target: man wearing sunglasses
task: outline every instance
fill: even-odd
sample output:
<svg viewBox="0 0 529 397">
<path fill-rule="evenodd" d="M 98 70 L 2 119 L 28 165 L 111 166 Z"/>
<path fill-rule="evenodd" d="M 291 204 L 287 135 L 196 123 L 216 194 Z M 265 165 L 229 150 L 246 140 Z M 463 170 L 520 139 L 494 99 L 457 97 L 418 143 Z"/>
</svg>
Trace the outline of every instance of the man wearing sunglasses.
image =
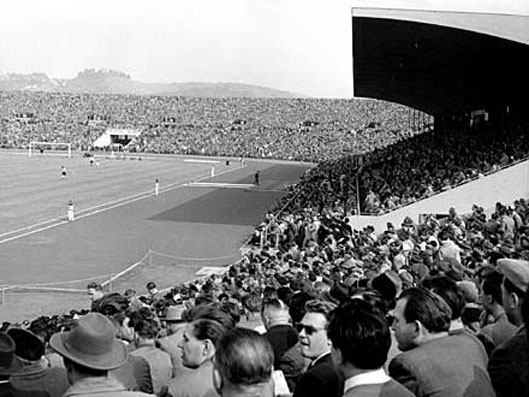
<svg viewBox="0 0 529 397">
<path fill-rule="evenodd" d="M 301 377 L 296 386 L 293 397 L 318 397 L 316 396 L 341 397 L 343 394 L 343 377 L 339 374 L 334 366 L 331 355 L 331 343 L 327 336 L 328 314 L 337 307 L 335 304 L 319 300 L 309 300 L 305 306 L 306 312 L 301 321 L 297 325 L 298 329 L 302 355 L 311 360 L 307 370 Z"/>
</svg>

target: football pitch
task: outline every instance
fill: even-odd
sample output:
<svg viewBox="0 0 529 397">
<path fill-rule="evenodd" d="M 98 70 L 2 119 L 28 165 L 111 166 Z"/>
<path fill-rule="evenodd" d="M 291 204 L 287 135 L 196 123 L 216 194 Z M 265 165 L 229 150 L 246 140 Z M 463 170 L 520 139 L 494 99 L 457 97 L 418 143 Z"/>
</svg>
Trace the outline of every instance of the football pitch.
<svg viewBox="0 0 529 397">
<path fill-rule="evenodd" d="M 237 159 L 232 159 L 229 165 L 222 159 L 176 156 L 130 156 L 120 159 L 101 154 L 93 164 L 76 152 L 70 159 L 64 155 L 36 154 L 30 158 L 24 153 L 0 152 L 0 241 L 1 285 L 18 288 L 5 290 L 1 296 L 0 312 L 2 321 L 17 321 L 34 318 L 43 314 L 59 314 L 69 310 L 88 307 L 89 302 L 83 291 L 89 280 L 103 282 L 141 261 L 140 265 L 113 282 L 113 289 L 122 292 L 126 288 L 133 288 L 142 294 L 147 281 L 154 280 L 162 289 L 196 278 L 196 273 L 204 267 L 226 266 L 240 258 L 240 248 L 264 214 L 284 194 L 283 187 L 296 182 L 309 165 L 268 161 L 248 160 L 243 167 Z M 66 219 L 69 200 L 74 204 L 76 218 L 72 223 Z M 261 184 L 257 187 L 252 186 L 254 172 L 261 170 Z M 160 180 L 160 193 L 156 197 L 154 193 L 155 178 Z M 67 176 L 61 179 L 61 165 L 66 168 Z"/>
</svg>

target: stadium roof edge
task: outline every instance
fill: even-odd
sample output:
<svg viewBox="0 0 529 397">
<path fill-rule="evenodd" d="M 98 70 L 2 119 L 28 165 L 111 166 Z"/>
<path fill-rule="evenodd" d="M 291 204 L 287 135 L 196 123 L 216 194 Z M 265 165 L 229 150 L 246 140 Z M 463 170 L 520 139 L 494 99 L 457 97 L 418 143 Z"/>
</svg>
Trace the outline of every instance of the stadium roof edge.
<svg viewBox="0 0 529 397">
<path fill-rule="evenodd" d="M 407 9 L 373 8 L 361 7 L 352 7 L 352 17 L 366 17 L 375 18 L 400 19 L 467 30 L 504 38 L 508 40 L 516 41 L 525 44 L 529 44 L 529 15 L 486 12 L 455 11 L 433 10 Z"/>
<path fill-rule="evenodd" d="M 352 16 L 354 93 L 355 97 L 383 99 L 399 103 L 436 115 L 451 114 L 495 106 L 504 106 L 524 104 L 526 94 L 529 90 L 529 77 L 526 72 L 529 68 L 529 16 L 524 15 L 470 12 L 353 7 L 350 12 Z"/>
</svg>

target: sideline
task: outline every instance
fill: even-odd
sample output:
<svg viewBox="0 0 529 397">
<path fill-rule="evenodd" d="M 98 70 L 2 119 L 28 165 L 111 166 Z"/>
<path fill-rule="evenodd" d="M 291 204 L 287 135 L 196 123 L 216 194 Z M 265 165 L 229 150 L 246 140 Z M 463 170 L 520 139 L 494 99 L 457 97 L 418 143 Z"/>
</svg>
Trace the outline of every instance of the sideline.
<svg viewBox="0 0 529 397">
<path fill-rule="evenodd" d="M 154 196 L 152 190 L 149 190 L 133 195 L 110 201 L 96 206 L 83 209 L 76 212 L 75 221 L 132 203 Z M 0 239 L 0 244 L 2 244 L 35 234 L 52 228 L 61 226 L 71 222 L 63 217 L 59 217 L 34 224 L 13 231 L 1 233 L 0 237 L 13 236 Z M 159 190 L 160 194 L 178 189 L 184 187 L 188 187 L 190 183 L 212 179 L 211 175 L 208 172 L 208 175 L 186 182 L 170 184 Z M 244 166 L 239 166 L 217 173 L 215 177 L 239 170 L 244 168 Z"/>
</svg>

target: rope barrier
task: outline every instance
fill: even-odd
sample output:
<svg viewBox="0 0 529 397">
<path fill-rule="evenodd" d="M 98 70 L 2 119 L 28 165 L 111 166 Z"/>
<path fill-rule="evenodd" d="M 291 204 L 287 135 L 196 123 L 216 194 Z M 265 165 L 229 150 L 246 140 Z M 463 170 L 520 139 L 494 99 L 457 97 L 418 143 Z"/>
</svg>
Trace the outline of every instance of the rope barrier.
<svg viewBox="0 0 529 397">
<path fill-rule="evenodd" d="M 151 252 L 150 250 L 148 253 L 144 255 L 141 259 L 133 264 L 122 271 L 111 277 L 107 280 L 100 284 L 103 288 L 107 285 L 109 285 L 118 278 L 129 272 L 138 266 L 143 263 L 144 260 L 150 256 Z"/>
<path fill-rule="evenodd" d="M 63 285 L 72 284 L 90 281 L 105 278 L 112 276 L 113 275 L 109 274 L 107 275 L 97 276 L 88 278 L 73 280 L 59 282 L 43 283 L 31 284 L 17 285 L 17 287 L 31 288 L 46 287 L 47 287 L 55 285 Z"/>
<path fill-rule="evenodd" d="M 238 252 L 232 254 L 224 256 L 205 258 L 194 258 L 178 257 L 153 251 L 149 251 L 153 254 L 177 260 L 188 261 L 211 261 L 215 260 L 228 259 L 241 254 Z"/>
</svg>

